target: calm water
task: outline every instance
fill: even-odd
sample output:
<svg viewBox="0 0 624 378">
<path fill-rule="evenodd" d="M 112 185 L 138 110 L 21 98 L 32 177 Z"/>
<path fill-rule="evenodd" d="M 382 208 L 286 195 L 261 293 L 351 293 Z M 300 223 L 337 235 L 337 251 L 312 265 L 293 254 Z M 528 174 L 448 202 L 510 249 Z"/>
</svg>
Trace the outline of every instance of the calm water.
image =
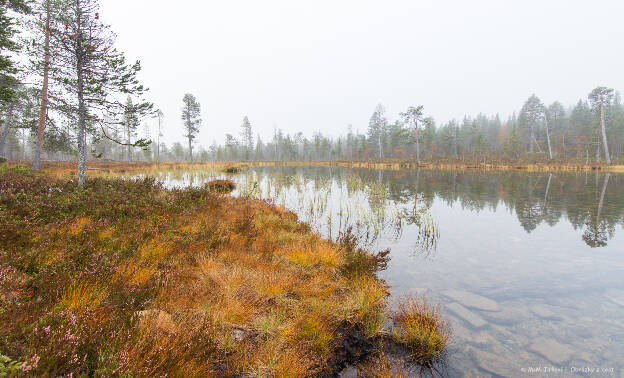
<svg viewBox="0 0 624 378">
<path fill-rule="evenodd" d="M 520 173 L 512 172 L 384 171 L 307 167 L 255 168 L 234 177 L 240 186 L 236 194 L 267 199 L 292 209 L 323 235 L 334 238 L 350 225 L 360 236 L 365 246 L 378 250 L 390 248 L 392 259 L 387 270 L 380 274 L 390 285 L 393 298 L 408 294 L 426 295 L 429 300 L 440 303 L 454 330 L 454 343 L 444 373 L 453 376 L 624 376 L 624 175 L 587 173 Z M 162 177 L 169 185 L 202 184 L 210 175 L 165 173 Z"/>
</svg>

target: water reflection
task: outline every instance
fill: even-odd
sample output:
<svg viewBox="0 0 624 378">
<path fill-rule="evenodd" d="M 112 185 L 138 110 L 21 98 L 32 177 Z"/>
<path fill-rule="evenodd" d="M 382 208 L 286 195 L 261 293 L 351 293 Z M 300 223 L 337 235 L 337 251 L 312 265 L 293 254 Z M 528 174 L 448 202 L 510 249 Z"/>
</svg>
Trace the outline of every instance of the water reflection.
<svg viewBox="0 0 624 378">
<path fill-rule="evenodd" d="M 381 171 L 377 175 L 376 180 L 367 181 L 357 173 L 339 170 L 307 169 L 303 173 L 292 167 L 277 169 L 265 168 L 251 171 L 234 177 L 239 189 L 236 194 L 243 196 L 268 200 L 297 212 L 301 218 L 329 238 L 334 238 L 349 228 L 355 232 L 362 244 L 369 246 L 377 242 L 380 237 L 390 238 L 395 241 L 401 238 L 405 227 L 415 226 L 418 230 L 418 236 L 415 248 L 427 254 L 435 250 L 439 236 L 438 228 L 429 213 L 429 203 L 418 193 L 407 195 L 399 201 L 391 193 Z"/>
<path fill-rule="evenodd" d="M 622 175 L 584 173 L 542 174 L 535 173 L 501 172 L 496 173 L 480 172 L 436 171 L 385 171 L 284 167 L 280 168 L 263 168 L 253 171 L 261 177 L 270 177 L 275 190 L 271 196 L 280 197 L 282 189 L 294 187 L 299 194 L 312 181 L 314 192 L 331 194 L 332 184 L 346 188 L 351 197 L 362 191 L 369 206 L 380 222 L 387 213 L 388 204 L 411 205 L 411 210 L 403 208 L 402 220 L 411 224 L 420 224 L 434 200 L 438 198 L 451 207 L 458 205 L 463 209 L 479 212 L 486 209 L 496 211 L 499 206 L 503 206 L 509 211 L 515 213 L 520 224 L 527 233 L 531 233 L 542 223 L 552 226 L 566 220 L 577 230 L 583 230 L 582 238 L 589 247 L 604 247 L 613 236 L 616 226 L 624 221 L 624 194 L 616 189 L 622 186 Z M 425 234 L 438 230 L 425 230 Z"/>
</svg>

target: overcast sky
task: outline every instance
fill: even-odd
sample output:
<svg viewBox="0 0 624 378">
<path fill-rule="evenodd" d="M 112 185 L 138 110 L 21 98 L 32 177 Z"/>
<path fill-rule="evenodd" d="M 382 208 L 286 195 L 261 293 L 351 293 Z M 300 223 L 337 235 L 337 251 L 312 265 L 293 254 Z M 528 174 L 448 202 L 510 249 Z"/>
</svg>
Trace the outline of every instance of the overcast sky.
<svg viewBox="0 0 624 378">
<path fill-rule="evenodd" d="M 377 103 L 385 104 L 391 120 L 411 105 L 423 104 L 427 113 L 439 123 L 468 114 L 499 114 L 504 118 L 521 107 L 524 100 L 534 92 L 545 102 L 560 100 L 569 106 L 600 84 L 624 90 L 624 0 L 431 0 L 400 1 L 332 0 L 299 1 L 295 0 L 229 0 L 223 1 L 101 0 L 102 17 L 118 35 L 117 43 L 130 59 L 140 59 L 143 65 L 142 80 L 151 89 L 150 98 L 165 114 L 165 137 L 170 140 L 182 140 L 180 113 L 184 92 L 196 95 L 202 106 L 203 125 L 197 142 L 207 147 L 214 139 L 221 143 L 226 132 L 238 135 L 242 119 L 247 114 L 255 130 L 265 141 L 271 136 L 274 125 L 290 133 L 302 130 L 307 136 L 317 131 L 334 136 L 344 133 L 348 124 L 363 132 Z"/>
</svg>

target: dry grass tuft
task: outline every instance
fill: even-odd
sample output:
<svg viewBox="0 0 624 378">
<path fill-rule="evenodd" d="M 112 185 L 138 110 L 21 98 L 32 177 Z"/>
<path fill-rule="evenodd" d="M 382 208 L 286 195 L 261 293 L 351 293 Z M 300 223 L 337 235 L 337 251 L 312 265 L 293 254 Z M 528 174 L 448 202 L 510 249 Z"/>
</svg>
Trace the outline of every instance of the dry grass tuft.
<svg viewBox="0 0 624 378">
<path fill-rule="evenodd" d="M 399 343 L 406 346 L 410 350 L 412 358 L 421 364 L 430 366 L 434 363 L 442 360 L 450 343 L 451 335 L 451 331 L 448 322 L 444 320 L 439 306 L 428 303 L 425 297 L 414 297 L 412 298 L 405 298 L 399 301 L 397 310 L 393 316 L 394 326 L 393 338 Z"/>
<path fill-rule="evenodd" d="M 205 183 L 205 188 L 209 191 L 213 193 L 229 193 L 233 191 L 236 187 L 235 183 L 230 180 L 213 180 Z"/>
<path fill-rule="evenodd" d="M 107 297 L 107 293 L 100 287 L 94 284 L 77 282 L 62 290 L 60 297 L 60 303 L 67 309 L 75 313 L 82 313 L 88 309 L 94 309 L 99 307 Z"/>
</svg>

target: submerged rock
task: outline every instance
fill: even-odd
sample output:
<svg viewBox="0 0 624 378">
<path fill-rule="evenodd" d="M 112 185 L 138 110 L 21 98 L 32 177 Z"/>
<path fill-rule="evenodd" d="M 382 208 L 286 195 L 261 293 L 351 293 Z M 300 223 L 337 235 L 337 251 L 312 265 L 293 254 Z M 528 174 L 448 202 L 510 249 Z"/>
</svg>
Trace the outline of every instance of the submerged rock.
<svg viewBox="0 0 624 378">
<path fill-rule="evenodd" d="M 497 376 L 508 377 L 519 375 L 522 367 L 513 361 L 501 356 L 501 355 L 479 350 L 473 350 L 472 353 L 474 361 L 479 368 Z"/>
<path fill-rule="evenodd" d="M 447 305 L 446 308 L 462 319 L 471 325 L 476 328 L 481 328 L 486 326 L 487 322 L 482 318 L 480 316 L 469 310 L 457 302 L 452 303 Z"/>
<path fill-rule="evenodd" d="M 501 309 L 501 311 L 495 312 L 490 311 L 481 313 L 488 322 L 501 325 L 508 326 L 514 326 L 526 321 L 531 318 L 529 311 L 523 304 L 517 303 L 506 303 Z"/>
<path fill-rule="evenodd" d="M 554 340 L 547 339 L 543 339 L 532 344 L 529 349 L 534 352 L 544 357 L 553 363 L 557 364 L 561 364 L 569 360 L 573 351 L 566 345 L 560 343 Z"/>
<path fill-rule="evenodd" d="M 458 302 L 467 307 L 474 308 L 479 310 L 497 312 L 495 311 L 500 311 L 500 307 L 497 302 L 491 299 L 484 297 L 480 295 L 465 291 L 455 290 L 449 290 L 441 292 L 442 294 Z"/>
</svg>

